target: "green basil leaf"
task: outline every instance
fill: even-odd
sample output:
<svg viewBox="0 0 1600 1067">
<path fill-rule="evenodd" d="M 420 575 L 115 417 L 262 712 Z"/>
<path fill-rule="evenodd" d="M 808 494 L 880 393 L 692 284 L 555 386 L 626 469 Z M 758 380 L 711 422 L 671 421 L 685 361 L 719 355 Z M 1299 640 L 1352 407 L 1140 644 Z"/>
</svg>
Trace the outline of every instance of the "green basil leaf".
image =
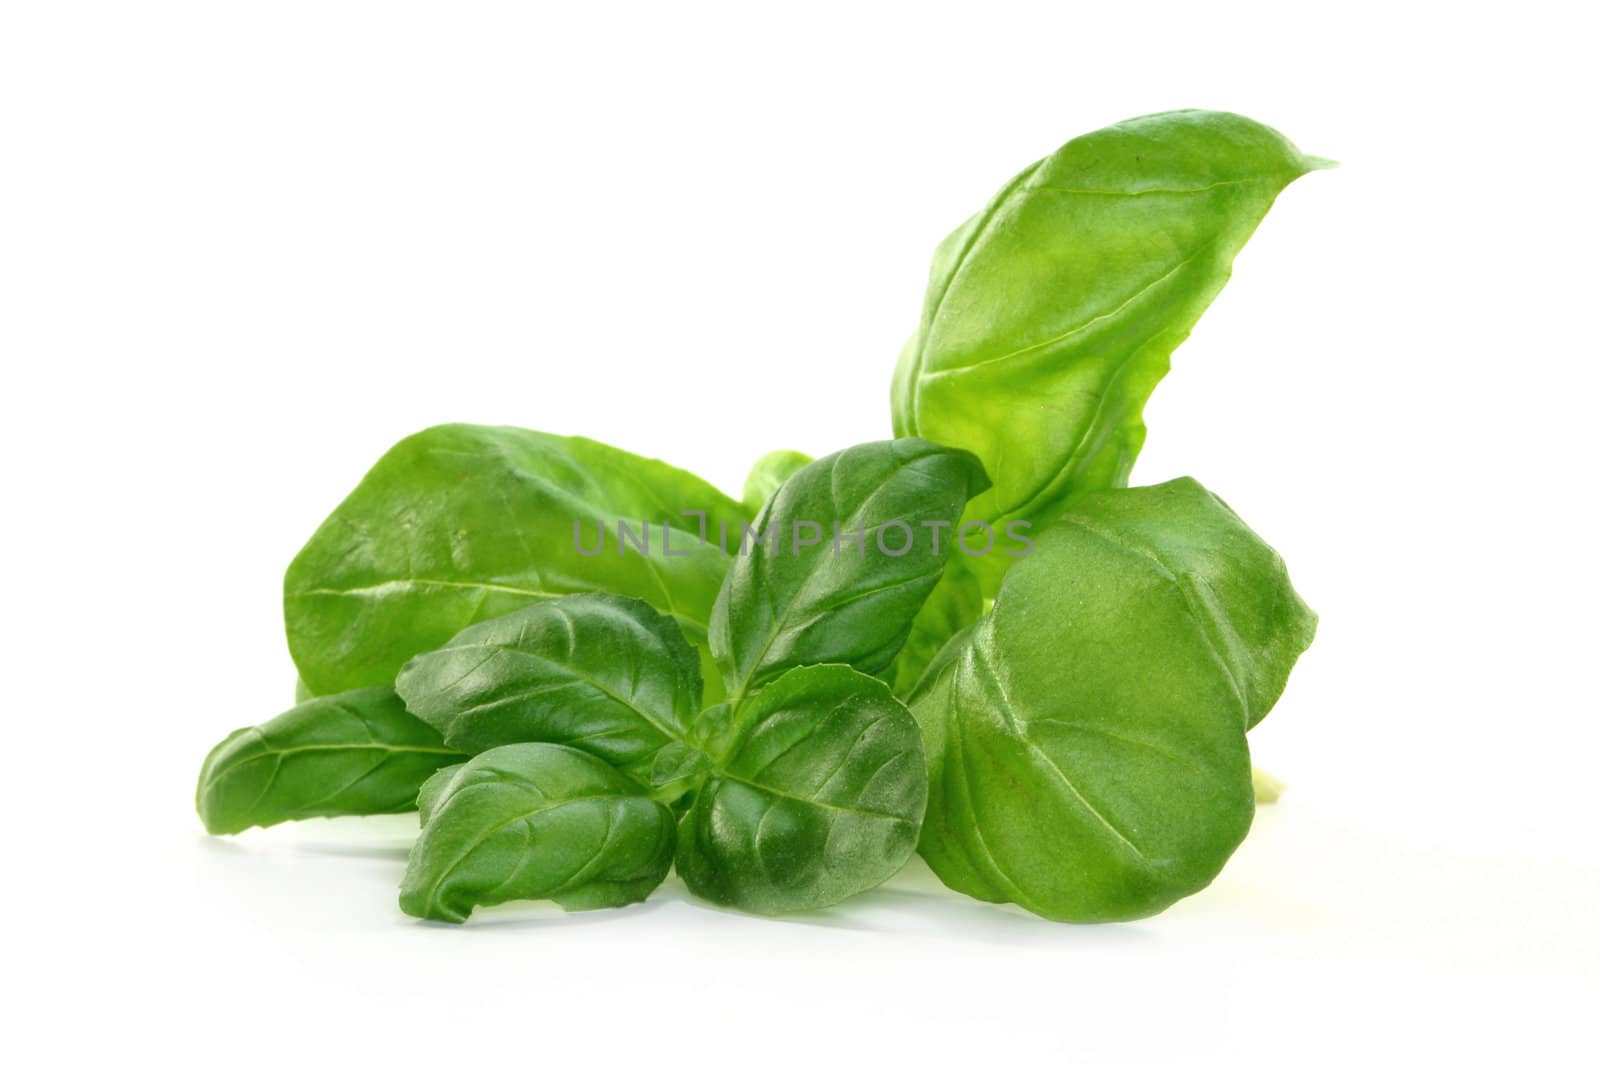
<svg viewBox="0 0 1600 1067">
<path fill-rule="evenodd" d="M 988 484 L 980 465 L 970 454 L 912 438 L 856 446 L 815 461 L 789 477 L 756 518 L 752 537 L 742 541 L 711 615 L 710 645 L 734 702 L 795 665 L 842 662 L 870 674 L 887 668 L 904 642 L 916 614 L 943 572 L 946 557 L 955 552 L 952 526 L 968 499 Z M 939 553 L 932 548 L 941 531 L 923 523 L 944 524 Z"/>
<path fill-rule="evenodd" d="M 676 868 L 693 893 L 715 902 L 763 914 L 822 908 L 880 884 L 900 869 L 914 850 L 927 796 L 926 764 L 916 723 L 884 683 L 839 664 L 795 668 L 754 694 L 740 709 L 740 741 L 704 783 L 679 828 Z"/>
<path fill-rule="evenodd" d="M 466 765 L 465 761 L 444 767 L 432 774 L 420 787 L 416 801 L 421 825 L 426 825 L 437 805 L 440 798 L 444 796 L 450 784 Z"/>
<path fill-rule="evenodd" d="M 1233 513 L 1191 479 L 1148 488 L 1099 491 L 1073 499 L 1065 515 L 1040 535 L 1034 553 L 1010 569 L 990 614 L 954 641 L 911 702 L 929 751 L 930 800 L 920 848 L 933 870 L 951 887 L 984 900 L 1011 901 L 1054 920 L 1117 921 L 1152 914 L 1210 883 L 1249 829 L 1254 803 L 1246 729 L 1274 700 L 1295 658 L 1310 640 L 1315 620 L 1288 584 L 1280 561 Z"/>
<path fill-rule="evenodd" d="M 1303 155 L 1278 132 L 1235 114 L 1179 110 L 1130 120 L 1076 139 L 1015 177 L 984 209 L 949 236 L 935 255 L 920 326 L 900 358 L 892 395 L 895 432 L 967 449 L 980 457 L 995 483 L 966 513 L 1002 529 L 1017 519 L 1044 526 L 1076 490 L 1124 485 L 1145 436 L 1143 405 L 1169 366 L 1169 357 L 1228 279 L 1233 259 L 1286 184 L 1327 162 Z M 1012 558 L 1000 552 L 972 561 L 991 593 Z"/>
<path fill-rule="evenodd" d="M 673 615 L 700 646 L 728 559 L 687 510 L 705 511 L 708 534 L 724 522 L 736 530 L 749 513 L 706 483 L 684 471 L 582 438 L 554 436 L 516 428 L 445 425 L 406 438 L 387 453 L 315 534 L 289 567 L 285 582 L 285 614 L 290 649 L 308 687 L 318 693 L 389 682 L 413 655 L 439 647 L 466 626 L 553 597 L 579 592 L 608 591 L 638 597 Z M 619 520 L 638 536 L 641 522 L 649 522 L 648 555 L 619 539 Z"/>
<path fill-rule="evenodd" d="M 711 767 L 711 760 L 706 752 L 684 741 L 675 741 L 658 751 L 651 765 L 647 783 L 657 795 L 681 786 L 679 793 L 685 792 L 699 781 Z"/>
<path fill-rule="evenodd" d="M 720 703 L 702 710 L 696 719 L 691 737 L 692 745 L 711 753 L 725 753 L 733 741 L 733 707 L 727 703 Z"/>
<path fill-rule="evenodd" d="M 668 745 L 687 739 L 701 700 L 700 660 L 673 620 L 638 599 L 596 592 L 548 600 L 467 628 L 441 649 L 415 657 L 400 672 L 395 685 L 410 712 L 437 728 L 451 747 L 473 754 L 503 745 L 535 741 L 564 744 L 590 752 L 649 785 L 658 753 Z"/>
<path fill-rule="evenodd" d="M 1196 626 L 1200 628 L 1240 694 L 1247 727 L 1255 727 L 1275 705 L 1299 656 L 1310 646 L 1316 632 L 1317 616 L 1294 590 L 1283 559 L 1244 523 L 1228 505 L 1192 478 L 1183 478 L 1140 489 L 1085 492 L 1071 499 L 1062 520 L 1144 561 L 1150 572 L 1174 583 L 1182 591 Z"/>
<path fill-rule="evenodd" d="M 202 765 L 197 791 L 197 810 L 209 833 L 232 834 L 254 826 L 269 826 L 289 820 L 410 811 L 416 808 L 418 789 L 438 768 L 467 758 L 448 747 L 433 728 L 408 713 L 391 688 L 378 687 L 311 699 L 262 725 L 236 731 L 212 750 Z"/>
<path fill-rule="evenodd" d="M 768 453 L 760 458 L 752 467 L 745 481 L 742 498 L 745 507 L 753 513 L 757 512 L 787 479 L 797 471 L 813 461 L 809 456 L 793 450 L 780 450 Z"/>
<path fill-rule="evenodd" d="M 646 796 L 639 785 L 598 758 L 564 746 L 530 743 L 501 747 L 479 755 L 428 792 L 425 824 L 413 848 L 399 895 L 403 912 L 421 918 L 463 923 L 475 907 L 515 900 L 551 899 L 568 910 L 621 906 L 643 900 L 662 882 L 671 864 L 675 823 L 670 809 Z"/>
</svg>

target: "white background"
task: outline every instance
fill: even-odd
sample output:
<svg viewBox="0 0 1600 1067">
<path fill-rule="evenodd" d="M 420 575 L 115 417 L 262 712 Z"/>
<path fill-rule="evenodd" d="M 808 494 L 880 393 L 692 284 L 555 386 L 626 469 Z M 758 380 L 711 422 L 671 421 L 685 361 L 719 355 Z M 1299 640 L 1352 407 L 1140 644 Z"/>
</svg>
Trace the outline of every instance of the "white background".
<svg viewBox="0 0 1600 1067">
<path fill-rule="evenodd" d="M 73 3 L 8 3 L 0 20 L 0 428 L 4 438 L 4 966 L 14 984 L 3 1040 L 37 1063 L 85 1050 L 182 1062 L 850 1062 L 1028 1057 L 1014 1062 L 1301 1062 L 1469 1054 L 1571 1062 L 1590 1055 L 1597 983 L 1596 582 L 1593 564 L 1595 226 L 1592 38 L 1554 5 L 1080 5 L 617 5 Z M 697 905 L 673 880 L 647 905 L 572 918 L 542 906 L 507 906 L 450 930 L 408 920 L 393 903 L 413 820 L 305 824 L 208 841 L 191 809 L 200 757 L 229 730 L 284 710 L 293 682 L 278 615 L 281 568 L 387 445 L 426 424 L 462 419 L 584 434 L 687 466 L 736 493 L 748 462 L 771 447 L 823 452 L 887 434 L 890 369 L 917 315 L 931 247 L 1016 171 L 1076 134 L 1140 113 L 1189 106 L 1238 110 L 1345 164 L 1287 189 L 1153 400 L 1137 484 L 1193 473 L 1224 497 L 1283 553 L 1323 626 L 1272 717 L 1251 738 L 1258 761 L 1290 783 L 1214 886 L 1152 920 L 1115 927 L 1066 927 L 945 892 L 923 867 L 831 912 L 778 922 Z"/>
</svg>

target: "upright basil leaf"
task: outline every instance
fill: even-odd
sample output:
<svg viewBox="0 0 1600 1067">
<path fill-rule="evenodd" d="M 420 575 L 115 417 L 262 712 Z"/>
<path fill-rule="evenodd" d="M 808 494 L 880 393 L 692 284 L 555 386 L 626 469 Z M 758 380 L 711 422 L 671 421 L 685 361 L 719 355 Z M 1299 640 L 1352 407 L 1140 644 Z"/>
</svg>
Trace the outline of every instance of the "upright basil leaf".
<svg viewBox="0 0 1600 1067">
<path fill-rule="evenodd" d="M 809 456 L 793 450 L 781 450 L 766 453 L 753 465 L 745 481 L 742 498 L 744 506 L 753 513 L 757 512 L 787 479 L 796 472 L 813 461 Z"/>
<path fill-rule="evenodd" d="M 212 750 L 202 765 L 197 791 L 197 810 L 209 833 L 230 835 L 251 827 L 315 817 L 403 812 L 415 809 L 419 787 L 439 768 L 467 758 L 449 748 L 434 729 L 408 713 L 391 688 L 380 687 L 311 699 L 260 726 L 237 730 Z"/>
<path fill-rule="evenodd" d="M 406 438 L 387 453 L 315 534 L 290 566 L 285 581 L 285 614 L 290 648 L 307 686 L 316 693 L 391 682 L 402 665 L 417 653 L 434 649 L 470 624 L 564 594 L 604 590 L 638 597 L 677 618 L 692 640 L 703 645 L 710 610 L 729 560 L 719 548 L 700 540 L 700 520 L 684 511 L 704 511 L 709 530 L 724 522 L 736 530 L 749 513 L 700 479 L 681 470 L 588 440 L 510 428 L 446 424 Z M 649 521 L 648 554 L 619 540 L 619 520 L 637 537 Z"/>
<path fill-rule="evenodd" d="M 1294 659 L 1310 640 L 1314 617 L 1289 587 L 1280 560 L 1215 498 L 1188 479 L 1147 489 L 1108 490 L 1075 498 L 1062 518 L 1039 536 L 1034 553 L 1008 571 L 991 614 L 951 643 L 911 704 L 928 746 L 931 798 L 919 848 L 937 874 L 951 887 L 985 900 L 1009 900 L 1054 920 L 1116 921 L 1152 914 L 1209 883 L 1247 832 L 1253 813 L 1252 774 L 1244 731 L 1274 700 Z"/>
<path fill-rule="evenodd" d="M 538 741 L 564 744 L 590 752 L 648 785 L 661 750 L 672 744 L 681 759 L 701 695 L 700 661 L 674 621 L 642 601 L 604 592 L 551 599 L 467 628 L 441 649 L 414 658 L 401 670 L 395 685 L 410 712 L 435 727 L 452 747 L 471 754 L 514 743 Z"/>
<path fill-rule="evenodd" d="M 914 850 L 927 796 L 926 764 L 916 722 L 882 682 L 840 664 L 792 669 L 744 702 L 739 715 L 740 740 L 701 788 L 678 830 L 677 869 L 691 891 L 712 901 L 761 913 L 778 913 L 824 907 L 880 884 L 901 868 Z"/>
<path fill-rule="evenodd" d="M 971 504 L 966 517 L 1002 526 L 1018 518 L 1042 527 L 1077 490 L 1124 485 L 1145 434 L 1141 409 L 1169 366 L 1169 357 L 1227 281 L 1234 258 L 1285 185 L 1327 162 L 1303 155 L 1278 132 L 1235 114 L 1179 110 L 1132 120 L 1077 138 L 1017 176 L 979 213 L 948 237 L 935 255 L 920 326 L 900 358 L 892 395 L 895 432 L 967 449 L 980 457 L 995 484 Z M 1011 558 L 993 553 L 972 563 L 991 592 Z"/>
<path fill-rule="evenodd" d="M 970 454 L 910 438 L 855 446 L 811 463 L 788 478 L 757 517 L 752 536 L 742 543 L 713 609 L 709 643 L 734 701 L 795 665 L 842 662 L 870 674 L 887 668 L 904 642 L 916 614 L 943 572 L 946 556 L 955 552 L 953 526 L 967 500 L 988 485 L 982 468 Z"/>
<path fill-rule="evenodd" d="M 595 756 L 562 746 L 532 743 L 501 747 L 476 756 L 453 775 L 429 786 L 423 829 L 414 845 L 399 896 L 403 912 L 421 918 L 463 923 L 475 907 L 523 899 L 551 899 L 568 910 L 621 906 L 645 899 L 664 878 L 673 859 L 674 819 L 669 809 L 646 796 L 639 785 Z"/>
</svg>

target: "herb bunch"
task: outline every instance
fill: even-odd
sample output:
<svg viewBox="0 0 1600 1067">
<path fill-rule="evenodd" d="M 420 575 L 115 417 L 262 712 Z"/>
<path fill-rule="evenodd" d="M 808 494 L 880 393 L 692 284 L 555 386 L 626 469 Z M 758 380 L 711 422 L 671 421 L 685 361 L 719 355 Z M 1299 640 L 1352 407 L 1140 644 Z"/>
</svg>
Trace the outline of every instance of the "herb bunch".
<svg viewBox="0 0 1600 1067">
<path fill-rule="evenodd" d="M 1227 280 L 1233 259 L 1285 185 L 1321 166 L 1271 129 L 1234 114 L 1182 110 L 1131 120 L 1076 139 L 1026 169 L 937 247 L 921 320 L 893 375 L 893 437 L 814 460 L 790 451 L 762 458 L 737 501 L 681 469 L 588 440 L 513 428 L 445 424 L 406 438 L 385 454 L 292 561 L 284 582 L 285 624 L 304 699 L 275 720 L 230 734 L 203 762 L 196 803 L 207 830 L 224 835 L 294 819 L 420 810 L 421 828 L 400 888 L 400 907 L 417 917 L 462 923 L 477 906 L 548 898 L 567 908 L 613 907 L 645 899 L 673 868 L 696 896 L 762 914 L 821 908 L 881 884 L 918 850 L 946 885 L 983 900 L 1012 902 L 1053 920 L 1110 922 L 1152 914 L 1211 882 L 1248 831 L 1255 807 L 1247 733 L 1272 709 L 1317 625 L 1276 554 L 1224 503 L 1193 479 L 1127 488 L 1145 432 L 1141 411 L 1177 347 Z M 584 551 L 575 531 L 631 527 L 647 539 Z M 1025 551 L 995 546 L 994 531 L 1024 532 Z"/>
</svg>

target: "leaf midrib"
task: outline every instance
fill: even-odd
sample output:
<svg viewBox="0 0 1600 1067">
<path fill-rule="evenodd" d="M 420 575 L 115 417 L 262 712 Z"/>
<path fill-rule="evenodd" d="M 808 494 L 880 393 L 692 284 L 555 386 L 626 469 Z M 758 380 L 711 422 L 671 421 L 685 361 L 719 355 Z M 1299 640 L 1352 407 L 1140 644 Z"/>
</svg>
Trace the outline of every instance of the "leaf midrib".
<svg viewBox="0 0 1600 1067">
<path fill-rule="evenodd" d="M 548 666 L 554 673 L 570 675 L 574 680 L 591 686 L 609 699 L 633 712 L 659 732 L 672 740 L 681 741 L 693 748 L 699 747 L 692 744 L 685 733 L 671 724 L 659 720 L 654 713 L 604 684 L 595 676 L 567 662 L 557 660 L 539 653 L 514 646 L 489 643 L 451 645 L 451 649 L 472 649 L 493 650 L 523 657 Z M 500 704 L 520 696 L 530 695 L 525 691 L 502 696 L 489 703 Z M 477 705 L 462 714 L 469 714 L 483 705 Z"/>
</svg>

